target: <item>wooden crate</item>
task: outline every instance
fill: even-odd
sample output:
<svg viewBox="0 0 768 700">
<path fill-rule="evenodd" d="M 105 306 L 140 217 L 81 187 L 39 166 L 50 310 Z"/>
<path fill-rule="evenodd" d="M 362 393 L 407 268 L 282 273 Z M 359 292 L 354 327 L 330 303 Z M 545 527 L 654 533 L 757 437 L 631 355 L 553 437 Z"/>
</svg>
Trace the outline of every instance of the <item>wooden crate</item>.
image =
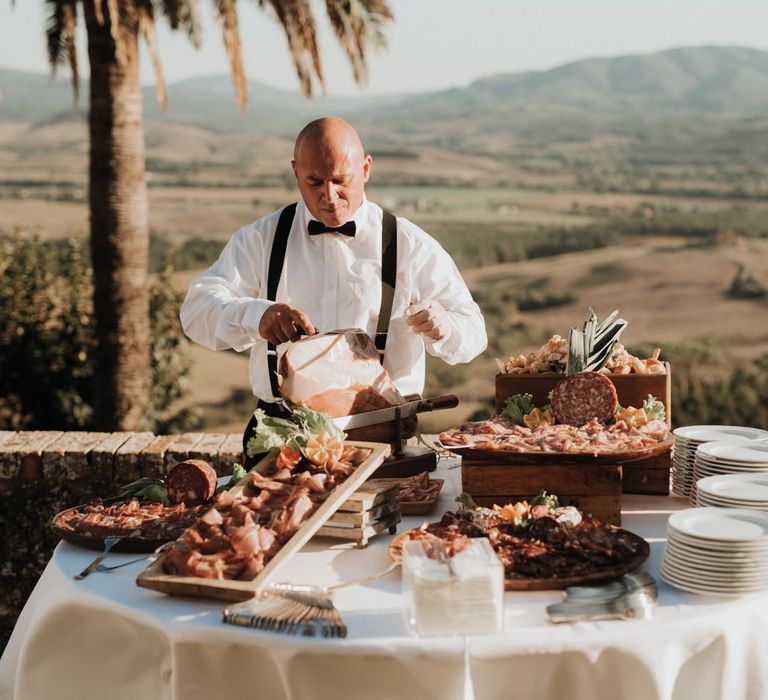
<svg viewBox="0 0 768 700">
<path fill-rule="evenodd" d="M 627 406 L 640 407 L 650 393 L 664 404 L 668 426 L 671 425 L 671 369 L 669 363 L 665 363 L 666 374 L 650 374 L 606 375 L 613 383 L 616 388 L 620 405 Z M 510 396 L 525 393 L 532 394 L 534 406 L 540 407 L 548 403 L 548 394 L 564 375 L 555 373 L 527 374 L 500 374 L 496 374 L 495 393 L 496 412 L 500 412 L 504 407 L 506 399 Z"/>
<path fill-rule="evenodd" d="M 608 463 L 592 464 L 587 461 L 579 463 L 567 463 L 539 461 L 515 461 L 515 457 L 510 455 L 507 462 L 497 458 L 472 457 L 465 453 L 462 460 L 462 490 L 470 494 L 477 503 L 484 506 L 501 505 L 521 500 L 530 500 L 542 489 L 559 497 L 561 504 L 577 506 L 583 513 L 590 513 L 604 522 L 617 525 L 621 524 L 622 465 Z"/>
<path fill-rule="evenodd" d="M 355 541 L 358 547 L 365 547 L 372 538 L 384 532 L 395 533 L 397 524 L 402 519 L 398 499 L 399 487 L 397 483 L 379 483 L 368 481 L 346 500 L 326 523 L 317 531 L 316 535 Z"/>
<path fill-rule="evenodd" d="M 645 459 L 627 463 L 623 465 L 623 492 L 630 494 L 669 495 L 671 464 L 672 460 L 671 449 L 663 454 Z"/>
</svg>

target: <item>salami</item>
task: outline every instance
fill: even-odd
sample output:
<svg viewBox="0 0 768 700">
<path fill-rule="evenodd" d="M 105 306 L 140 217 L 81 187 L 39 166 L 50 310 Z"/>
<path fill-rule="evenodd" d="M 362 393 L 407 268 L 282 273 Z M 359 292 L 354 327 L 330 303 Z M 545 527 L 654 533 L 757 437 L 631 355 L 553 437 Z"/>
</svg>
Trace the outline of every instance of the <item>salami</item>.
<svg viewBox="0 0 768 700">
<path fill-rule="evenodd" d="M 168 500 L 171 504 L 183 503 L 188 506 L 203 503 L 211 499 L 214 495 L 217 484 L 217 475 L 213 468 L 208 462 L 198 459 L 192 459 L 180 463 L 171 469 L 165 481 L 165 489 Z"/>
<path fill-rule="evenodd" d="M 609 378 L 597 372 L 581 372 L 564 377 L 554 388 L 551 401 L 553 414 L 559 423 L 580 426 L 595 418 L 602 422 L 606 422 L 613 418 L 618 404 L 617 393 L 615 387 Z"/>
</svg>

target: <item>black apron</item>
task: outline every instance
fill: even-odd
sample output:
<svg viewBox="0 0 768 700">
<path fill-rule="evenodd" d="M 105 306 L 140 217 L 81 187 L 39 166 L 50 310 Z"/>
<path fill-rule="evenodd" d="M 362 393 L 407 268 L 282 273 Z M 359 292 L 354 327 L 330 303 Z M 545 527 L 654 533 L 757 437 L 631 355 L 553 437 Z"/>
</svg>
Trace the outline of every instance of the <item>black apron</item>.
<svg viewBox="0 0 768 700">
<path fill-rule="evenodd" d="M 397 232 L 396 217 L 384 209 L 382 225 L 382 256 L 381 260 L 382 280 L 381 303 L 374 342 L 380 353 L 380 359 L 383 365 L 384 355 L 396 284 L 397 250 Z M 287 245 L 297 205 L 294 203 L 285 207 L 280 215 L 271 251 L 268 271 L 267 300 L 275 301 L 278 287 L 282 273 Z M 267 363 L 273 399 L 280 397 L 277 375 L 277 362 L 276 347 L 268 342 Z M 243 440 L 245 468 L 249 469 L 261 459 L 261 454 L 248 457 L 246 447 L 248 441 L 252 435 L 257 420 L 252 415 L 244 432 Z M 279 403 L 266 401 L 259 399 L 256 407 L 265 411 L 268 416 L 277 417 L 287 417 L 291 414 Z"/>
</svg>

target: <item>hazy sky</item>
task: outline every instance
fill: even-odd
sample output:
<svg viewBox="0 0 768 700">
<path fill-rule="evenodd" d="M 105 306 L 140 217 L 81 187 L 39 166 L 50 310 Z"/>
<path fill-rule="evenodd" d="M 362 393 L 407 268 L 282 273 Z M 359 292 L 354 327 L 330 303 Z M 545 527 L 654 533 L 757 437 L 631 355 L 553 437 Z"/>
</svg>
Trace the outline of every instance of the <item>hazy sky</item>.
<svg viewBox="0 0 768 700">
<path fill-rule="evenodd" d="M 389 30 L 389 50 L 371 57 L 367 94 L 430 90 L 466 84 L 474 79 L 494 73 L 547 68 L 586 57 L 651 52 L 672 47 L 710 44 L 746 46 L 768 50 L 768 0 L 389 0 L 397 18 Z M 258 8 L 256 1 L 241 0 L 239 7 L 247 77 L 291 90 L 298 87 L 281 30 L 268 15 Z M 17 0 L 13 9 L 10 0 L 0 0 L 0 67 L 46 72 L 44 33 L 44 0 Z M 170 32 L 164 22 L 159 28 L 158 39 L 167 81 L 227 71 L 228 66 L 218 28 L 207 0 L 199 1 L 204 21 L 204 42 L 201 50 L 194 50 L 183 34 Z M 329 95 L 357 94 L 346 59 L 336 45 L 319 0 L 314 0 Z M 153 83 L 152 69 L 145 53 L 142 57 L 142 83 Z M 85 41 L 80 37 L 80 63 L 87 73 Z"/>
</svg>

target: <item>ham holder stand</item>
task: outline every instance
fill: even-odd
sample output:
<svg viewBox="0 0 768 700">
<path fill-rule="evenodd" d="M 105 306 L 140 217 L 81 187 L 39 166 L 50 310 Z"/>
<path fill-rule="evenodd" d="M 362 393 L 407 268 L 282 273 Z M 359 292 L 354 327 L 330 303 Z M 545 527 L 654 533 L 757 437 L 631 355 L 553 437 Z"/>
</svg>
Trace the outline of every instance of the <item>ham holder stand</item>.
<svg viewBox="0 0 768 700">
<path fill-rule="evenodd" d="M 405 440 L 413 431 L 408 431 L 407 422 L 405 434 L 403 421 L 417 414 L 456 407 L 459 402 L 458 397 L 453 394 L 425 399 L 419 398 L 394 406 L 331 419 L 340 429 L 353 432 L 349 439 L 363 439 L 380 442 L 392 442 L 392 455 L 377 469 L 372 478 L 403 478 L 427 471 L 435 471 L 437 464 L 437 452 L 428 446 L 405 445 Z"/>
</svg>

